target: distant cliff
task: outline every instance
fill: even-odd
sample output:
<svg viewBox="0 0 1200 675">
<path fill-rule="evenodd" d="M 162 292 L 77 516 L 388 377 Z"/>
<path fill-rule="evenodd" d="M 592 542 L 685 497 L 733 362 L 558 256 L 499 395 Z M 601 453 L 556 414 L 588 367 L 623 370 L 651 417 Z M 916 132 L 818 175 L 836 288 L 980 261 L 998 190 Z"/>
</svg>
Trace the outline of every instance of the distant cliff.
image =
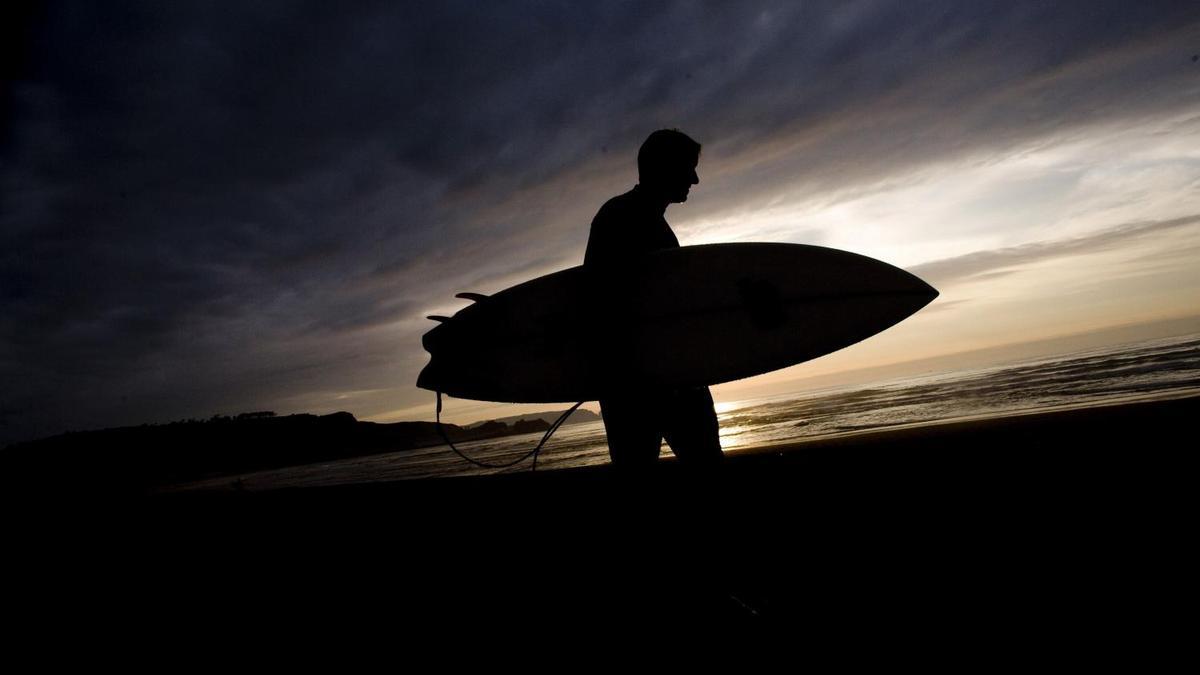
<svg viewBox="0 0 1200 675">
<path fill-rule="evenodd" d="M 466 429 L 473 429 L 485 424 L 496 422 L 511 424 L 523 421 L 532 421 L 539 420 L 551 425 L 564 411 L 558 411 L 549 411 L 510 416 L 484 422 L 477 422 L 465 425 Z M 567 425 L 600 421 L 601 416 L 585 408 L 579 408 L 569 416 L 563 425 Z"/>
<path fill-rule="evenodd" d="M 320 416 L 309 414 L 277 416 L 267 411 L 228 417 L 70 433 L 10 446 L 0 452 L 0 471 L 10 485 L 43 479 L 47 491 L 85 482 L 106 482 L 121 492 L 209 477 L 321 462 L 442 444 L 434 422 L 400 422 L 385 424 L 359 421 L 347 411 Z M 532 419 L 509 424 L 495 420 L 468 429 L 443 423 L 446 434 L 456 442 L 543 431 L 551 425 L 542 419 Z"/>
</svg>

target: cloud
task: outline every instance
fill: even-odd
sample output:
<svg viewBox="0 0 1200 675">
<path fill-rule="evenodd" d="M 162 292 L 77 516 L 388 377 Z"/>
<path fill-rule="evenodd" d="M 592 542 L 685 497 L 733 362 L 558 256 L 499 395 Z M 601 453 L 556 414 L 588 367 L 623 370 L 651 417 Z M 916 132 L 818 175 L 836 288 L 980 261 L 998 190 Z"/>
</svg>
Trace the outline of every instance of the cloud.
<svg viewBox="0 0 1200 675">
<path fill-rule="evenodd" d="M 1069 256 L 1078 256 L 1126 248 L 1138 241 L 1200 224 L 1200 214 L 1171 220 L 1128 223 L 1088 235 L 1059 240 L 1035 242 L 999 249 L 975 252 L 961 256 L 914 266 L 908 270 L 934 286 L 946 286 L 966 280 L 982 280 L 1008 275 L 1023 266 Z"/>
</svg>

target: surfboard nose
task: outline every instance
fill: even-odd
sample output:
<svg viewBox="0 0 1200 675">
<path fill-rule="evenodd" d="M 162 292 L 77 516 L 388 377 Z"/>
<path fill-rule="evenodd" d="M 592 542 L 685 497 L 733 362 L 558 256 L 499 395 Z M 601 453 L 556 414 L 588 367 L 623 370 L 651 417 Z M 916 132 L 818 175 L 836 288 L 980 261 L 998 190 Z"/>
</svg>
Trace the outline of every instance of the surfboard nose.
<svg viewBox="0 0 1200 675">
<path fill-rule="evenodd" d="M 931 302 L 941 295 L 938 290 L 922 280 L 920 280 L 923 286 L 925 291 L 929 297 L 929 302 Z"/>
<path fill-rule="evenodd" d="M 921 289 L 929 298 L 930 302 L 938 297 L 941 293 L 936 289 L 923 280 L 917 278 L 922 288 Z"/>
<path fill-rule="evenodd" d="M 923 296 L 927 300 L 919 306 L 923 307 L 931 302 L 939 296 L 940 292 L 918 276 L 900 268 L 893 268 L 903 274 L 907 293 L 917 296 Z"/>
</svg>

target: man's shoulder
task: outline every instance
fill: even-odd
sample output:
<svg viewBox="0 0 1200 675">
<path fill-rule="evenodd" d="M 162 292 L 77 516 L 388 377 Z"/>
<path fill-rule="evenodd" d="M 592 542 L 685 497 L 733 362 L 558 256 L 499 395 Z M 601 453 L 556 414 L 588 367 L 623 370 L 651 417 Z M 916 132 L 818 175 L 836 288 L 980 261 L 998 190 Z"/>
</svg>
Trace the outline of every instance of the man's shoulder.
<svg viewBox="0 0 1200 675">
<path fill-rule="evenodd" d="M 600 208 L 598 213 L 603 213 L 626 212 L 633 210 L 635 206 L 635 201 L 634 191 L 630 190 L 622 194 L 613 197 L 606 201 Z"/>
<path fill-rule="evenodd" d="M 644 200 L 640 199 L 635 188 L 608 200 L 601 206 L 593 220 L 593 225 L 600 224 L 619 223 L 623 226 L 635 222 L 645 221 L 649 214 L 645 207 Z"/>
</svg>

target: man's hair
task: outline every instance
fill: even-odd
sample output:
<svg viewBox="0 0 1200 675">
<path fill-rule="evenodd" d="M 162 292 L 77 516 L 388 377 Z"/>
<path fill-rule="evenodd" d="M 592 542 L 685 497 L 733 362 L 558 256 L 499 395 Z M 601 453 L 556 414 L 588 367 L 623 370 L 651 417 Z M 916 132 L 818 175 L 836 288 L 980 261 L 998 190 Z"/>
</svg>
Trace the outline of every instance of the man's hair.
<svg viewBox="0 0 1200 675">
<path fill-rule="evenodd" d="M 650 134 L 640 147 L 637 157 L 640 180 L 652 179 L 662 174 L 663 170 L 672 168 L 682 162 L 698 159 L 701 149 L 701 145 L 685 134 L 677 129 L 661 129 Z"/>
</svg>

